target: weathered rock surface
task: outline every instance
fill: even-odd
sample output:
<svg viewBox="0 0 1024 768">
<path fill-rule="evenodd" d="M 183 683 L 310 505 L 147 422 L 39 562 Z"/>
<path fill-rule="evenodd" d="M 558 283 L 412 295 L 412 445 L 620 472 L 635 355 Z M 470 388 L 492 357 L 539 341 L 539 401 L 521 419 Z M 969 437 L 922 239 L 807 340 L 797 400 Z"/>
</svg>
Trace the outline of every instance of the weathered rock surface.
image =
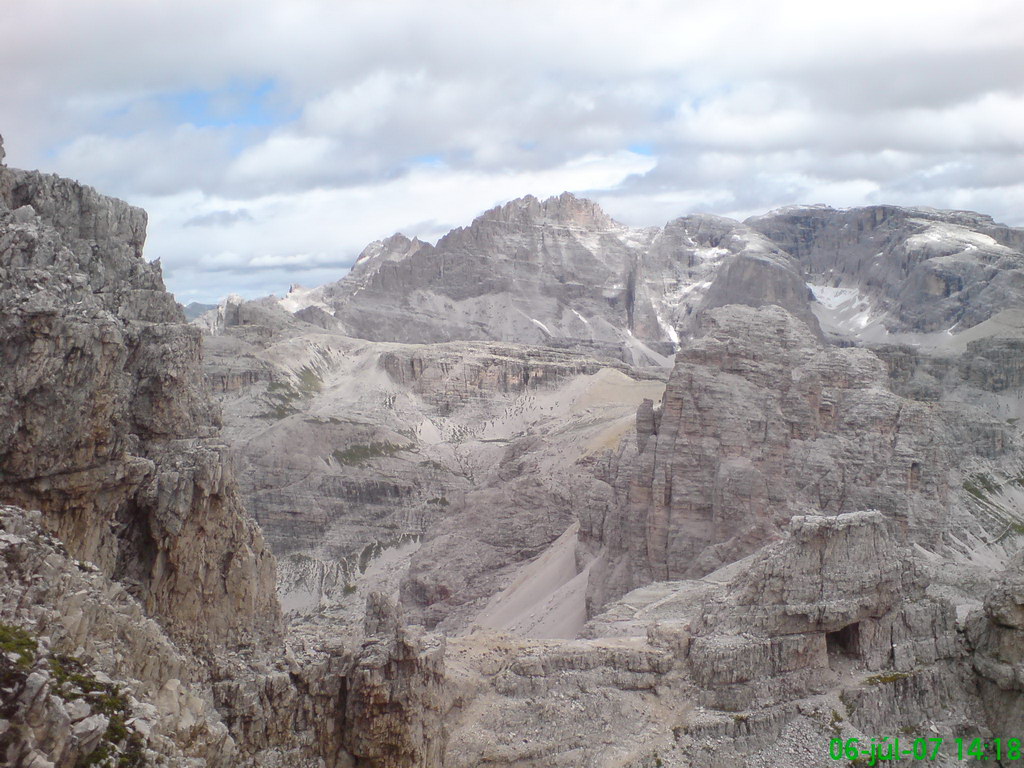
<svg viewBox="0 0 1024 768">
<path fill-rule="evenodd" d="M 428 730 L 426 710 L 445 711 L 447 699 L 439 692 L 443 681 L 443 640 L 424 638 L 394 621 L 369 627 L 365 642 L 354 652 L 328 640 L 262 655 L 199 657 L 179 647 L 124 588 L 101 573 L 95 565 L 69 557 L 61 541 L 41 530 L 42 515 L 3 505 L 0 509 L 0 680 L 0 756 L 13 768 L 53 765 L 65 768 L 110 755 L 129 764 L 220 767 L 343 768 L 354 765 L 437 766 L 445 735 L 438 718 Z"/>
<path fill-rule="evenodd" d="M 325 617 L 354 626 L 369 591 L 399 588 L 409 615 L 431 627 L 447 619 L 450 628 L 464 625 L 512 575 L 512 569 L 540 553 L 570 525 L 578 509 L 610 499 L 607 487 L 577 460 L 615 445 L 631 430 L 634 408 L 645 398 L 661 396 L 663 369 L 633 370 L 622 363 L 569 351 L 484 342 L 425 345 L 371 343 L 302 322 L 267 302 L 253 302 L 224 313 L 245 317 L 246 323 L 218 324 L 208 342 L 207 374 L 227 413 L 226 437 L 235 445 L 244 499 L 280 557 L 284 608 L 308 615 L 331 605 L 342 612 Z M 261 372 L 239 388 L 221 386 L 233 365 Z"/>
<path fill-rule="evenodd" d="M 633 364 L 661 363 L 679 341 L 678 329 L 696 308 L 732 303 L 779 304 L 816 325 L 809 306 L 810 294 L 793 259 L 757 232 L 735 221 L 716 216 L 690 216 L 671 221 L 663 228 L 631 229 L 612 220 L 592 202 L 566 194 L 543 201 L 529 196 L 488 211 L 466 228 L 454 229 L 434 246 L 399 235 L 369 245 L 344 280 L 309 291 L 293 290 L 281 303 L 288 308 L 311 307 L 329 311 L 346 334 L 379 341 L 432 342 L 455 340 L 491 340 L 580 349 L 616 357 Z"/>
<path fill-rule="evenodd" d="M 991 296 L 992 315 L 961 334 L 929 333 L 936 326 L 914 314 L 919 275 L 892 296 L 877 286 L 878 270 L 851 262 L 830 276 L 824 254 L 834 228 L 835 249 L 875 247 L 870 212 L 830 212 L 821 243 L 787 249 L 756 219 L 744 225 L 714 216 L 684 217 L 659 230 L 628 231 L 582 201 L 564 197 L 543 202 L 529 198 L 500 207 L 433 246 L 397 236 L 369 247 L 349 278 L 315 290 L 293 289 L 276 310 L 268 299 L 225 308 L 209 324 L 223 358 L 210 372 L 241 365 L 251 381 L 219 388 L 242 457 L 304 455 L 303 435 L 314 446 L 303 466 L 285 467 L 273 482 L 288 493 L 261 496 L 281 511 L 265 516 L 284 548 L 309 538 L 289 555 L 287 594 L 311 593 L 318 612 L 292 613 L 299 634 L 359 621 L 358 603 L 376 586 L 401 600 L 406 622 L 421 622 L 449 635 L 429 712 L 449 711 L 443 731 L 444 765 L 820 765 L 828 739 L 930 727 L 971 736 L 990 732 L 991 716 L 975 696 L 982 667 L 1007 685 L 993 630 L 973 644 L 961 630 L 1018 544 L 1015 464 L 1021 455 L 1016 347 L 1022 337 L 1009 292 Z M 893 248 L 915 263 L 941 258 L 920 243 L 969 228 L 981 248 L 985 222 L 958 214 L 908 211 L 887 219 Z M 289 494 L 302 487 L 306 509 L 325 502 L 320 490 L 289 478 L 334 474 L 355 491 L 363 471 L 396 493 L 351 495 L 318 523 L 285 511 Z M 644 372 L 611 361 L 653 360 L 665 342 L 679 345 L 665 393 L 644 391 Z M 343 457 L 368 454 L 353 467 L 319 461 L 328 446 Z M 456 343 L 449 338 L 524 340 L 531 346 Z M 277 403 L 274 424 L 257 428 L 252 413 Z M 260 458 L 243 475 L 273 479 L 272 466 Z M 370 563 L 365 572 L 352 566 L 360 541 Z M 306 369 L 317 374 L 320 390 L 302 392 Z M 388 530 L 419 539 L 389 547 Z M 298 393 L 286 401 L 271 396 L 284 383 Z M 999 235 L 1010 251 L 1020 246 L 1008 228 Z M 976 295 L 980 273 L 964 278 Z M 1015 270 L 1011 253 L 996 268 Z M 612 394 L 631 408 L 614 410 Z"/>
<path fill-rule="evenodd" d="M 374 765 L 414 765 L 405 752 L 421 696 L 407 706 L 404 720 L 386 726 L 392 710 L 368 708 L 358 717 L 347 715 L 373 699 L 377 677 L 362 675 L 358 702 L 345 695 L 356 670 L 381 669 L 385 680 L 418 691 L 422 668 L 410 663 L 414 639 L 351 651 L 319 638 L 297 644 L 298 656 L 281 644 L 280 611 L 274 589 L 274 562 L 255 523 L 242 510 L 225 448 L 218 438 L 219 416 L 201 381 L 199 329 L 185 324 L 180 309 L 163 289 L 158 267 L 141 259 L 145 213 L 68 180 L 0 168 L 0 498 L 42 510 L 0 505 L 0 748 L 3 762 L 16 768 L 63 768 L 93 764 L 235 767 L 339 768 L 360 760 Z M 377 755 L 362 756 L 371 740 Z"/>
<path fill-rule="evenodd" d="M 1024 237 L 1021 230 L 994 223 L 990 217 L 971 212 L 883 206 L 838 210 L 825 206 L 804 206 L 778 210 L 745 221 L 799 261 L 811 282 L 825 286 L 855 288 L 866 297 L 889 331 L 938 331 L 956 327 L 963 330 L 990 318 L 1000 310 L 1024 304 Z"/>
<path fill-rule="evenodd" d="M 82 765 L 96 750 L 153 761 L 159 757 L 184 765 L 192 757 L 210 766 L 233 765 L 236 750 L 204 684 L 208 674 L 197 658 L 174 644 L 160 625 L 146 615 L 144 607 L 121 586 L 100 572 L 94 564 L 70 557 L 62 542 L 41 530 L 42 515 L 3 505 L 0 514 L 0 628 L 5 653 L 0 654 L 0 716 L 8 724 L 0 735 L 0 753 L 8 766 Z M 9 653 L 14 638 L 23 637 L 22 655 Z"/>
<path fill-rule="evenodd" d="M 990 737 L 1022 728 L 1020 522 L 1024 520 L 1018 323 L 1020 232 L 968 214 L 894 209 L 784 211 L 743 224 L 711 216 L 684 217 L 660 229 L 630 230 L 572 195 L 502 205 L 433 246 L 397 236 L 368 247 L 349 279 L 252 303 L 233 298 L 189 326 L 142 254 L 145 214 L 66 180 L 0 168 L 0 406 L 0 498 L 43 511 L 0 510 L 0 750 L 18 768 L 140 758 L 167 766 L 310 768 L 477 766 L 820 766 L 830 740 L 904 733 Z M 281 643 L 271 556 L 241 506 L 244 497 L 284 558 L 279 587 L 292 624 Z M 202 327 L 211 355 L 203 372 L 227 414 L 224 437 L 242 470 L 236 485 L 199 366 Z M 940 333 L 951 320 L 970 328 L 960 335 Z"/>
<path fill-rule="evenodd" d="M 368 245 L 348 276 L 338 282 L 310 290 L 296 288 L 281 303 L 291 311 L 313 306 L 350 335 L 382 341 L 436 342 L 457 339 L 515 341 L 520 343 L 614 349 L 627 362 L 654 360 L 688 333 L 693 312 L 726 304 L 779 305 L 817 329 L 819 318 L 827 332 L 878 340 L 890 335 L 966 329 L 1024 301 L 1024 232 L 970 212 L 880 206 L 843 210 L 820 206 L 785 208 L 740 223 L 723 217 L 696 214 L 671 221 L 661 228 L 631 229 L 612 220 L 593 203 L 567 194 L 543 201 L 529 196 L 493 209 L 432 245 L 398 235 Z"/>
<path fill-rule="evenodd" d="M 345 715 L 346 742 L 357 757 L 357 765 L 429 768 L 443 764 L 447 737 L 444 722 L 450 700 L 445 691 L 444 660 L 445 644 L 443 638 L 425 636 L 415 629 L 407 627 L 395 608 L 382 593 L 373 593 L 368 601 L 365 625 L 365 638 L 359 660 L 349 674 Z"/>
<path fill-rule="evenodd" d="M 986 597 L 983 612 L 978 612 L 970 621 L 968 635 L 974 648 L 974 666 L 979 675 L 980 685 L 979 695 L 984 704 L 989 726 L 993 733 L 1018 732 L 1024 725 L 1024 561 L 1018 556 L 997 582 Z"/>
<path fill-rule="evenodd" d="M 977 735 L 981 712 L 950 603 L 927 596 L 924 576 L 914 568 L 912 553 L 899 544 L 894 524 L 876 511 L 793 518 L 780 540 L 747 559 L 698 581 L 658 582 L 630 593 L 585 627 L 584 638 L 569 642 L 529 641 L 504 635 L 472 635 L 449 642 L 448 671 L 464 700 L 451 722 L 446 765 L 626 765 L 631 766 L 824 765 L 829 738 L 862 738 L 867 745 L 873 736 L 907 730 Z"/>
<path fill-rule="evenodd" d="M 939 407 L 899 397 L 887 388 L 888 378 L 882 362 L 868 350 L 822 346 L 807 326 L 776 306 L 760 309 L 732 306 L 707 312 L 702 318 L 699 337 L 680 351 L 665 393 L 655 435 L 646 426 L 637 447 L 627 443 L 619 463 L 611 469 L 619 500 L 611 517 L 583 517 L 581 535 L 599 561 L 591 572 L 591 598 L 595 608 L 626 591 L 654 580 L 696 577 L 741 558 L 777 536 L 790 517 L 801 514 L 836 514 L 854 509 L 879 509 L 896 522 L 904 540 L 938 552 L 954 538 L 986 538 L 985 525 L 967 510 L 951 479 L 950 468 L 957 465 L 956 443 Z M 1004 425 L 1000 438 L 1009 445 L 1012 432 Z"/>
<path fill-rule="evenodd" d="M 243 515 L 217 432 L 217 416 L 201 383 L 199 330 L 185 323 L 179 307 L 163 288 L 159 267 L 142 260 L 146 213 L 68 180 L 0 167 L 0 398 L 5 412 L 0 427 L 0 499 L 43 510 L 47 526 L 58 534 L 76 557 L 96 562 L 105 572 L 129 583 L 148 611 L 177 636 L 195 643 L 251 643 L 279 632 L 272 560 L 256 527 Z"/>
<path fill-rule="evenodd" d="M 271 302 L 227 302 L 212 330 L 222 358 L 208 370 L 217 387 L 235 394 L 226 398 L 232 424 L 249 416 L 236 404 L 260 396 L 259 382 L 273 377 L 267 362 L 287 367 L 301 390 L 301 366 L 317 367 L 314 338 L 295 324 L 304 318 L 326 333 L 390 341 L 430 341 L 434 344 L 381 351 L 377 366 L 390 374 L 376 409 L 362 410 L 358 429 L 299 425 L 297 414 L 249 443 L 241 451 L 244 477 L 258 478 L 246 495 L 280 550 L 304 551 L 331 541 L 331 555 L 353 559 L 356 550 L 412 532 L 428 537 L 401 589 L 410 614 L 427 623 L 443 622 L 468 589 L 474 605 L 503 580 L 479 582 L 478 575 L 514 565 L 493 551 L 492 540 L 460 535 L 473 509 L 520 507 L 564 510 L 548 517 L 543 537 L 525 544 L 528 557 L 580 518 L 581 569 L 596 555 L 590 581 L 592 607 L 650 579 L 705 573 L 764 544 L 792 514 L 868 507 L 901 512 L 904 535 L 930 549 L 952 547 L 969 560 L 1014 519 L 974 508 L 960 491 L 962 476 L 979 471 L 970 460 L 992 463 L 1006 475 L 1019 452 L 1017 346 L 1024 334 L 992 330 L 1012 313 L 1013 291 L 992 294 L 987 305 L 996 315 L 959 336 L 923 334 L 929 323 L 898 320 L 926 300 L 909 288 L 887 293 L 877 287 L 936 266 L 958 242 L 957 258 L 991 260 L 1005 285 L 1012 286 L 1023 237 L 978 215 L 910 209 L 785 209 L 741 224 L 721 217 L 688 215 L 658 229 L 632 230 L 615 222 L 589 202 L 566 195 L 544 201 L 529 197 L 500 206 L 432 245 L 397 235 L 368 247 L 348 277 L 312 291 L 294 286 L 274 318 Z M 600 356 L 652 361 L 659 344 L 678 344 L 676 384 L 660 408 L 638 414 L 638 450 L 596 473 L 596 481 L 554 481 L 573 490 L 540 503 L 508 467 L 548 482 L 546 460 L 514 461 L 473 498 L 463 480 L 480 483 L 480 462 L 458 448 L 467 438 L 497 439 L 486 432 L 505 396 L 589 373 Z M 390 454 L 365 462 L 372 482 L 352 467 L 338 468 L 346 480 L 315 487 L 325 465 L 313 455 L 277 472 L 283 446 L 299 446 L 307 430 L 317 435 L 312 445 L 385 447 Z M 780 339 L 735 306 L 782 308 L 794 318 Z M 492 347 L 483 355 L 445 341 L 452 338 L 513 340 L 536 345 L 520 351 Z M 876 347 L 890 373 L 868 351 L 836 349 L 822 344 L 822 330 L 844 345 L 861 340 L 920 343 Z M 424 425 L 432 438 L 426 466 L 448 470 L 432 476 L 408 466 L 406 447 L 423 457 Z M 424 419 L 391 417 L 408 392 L 421 400 Z M 992 271 L 967 276 L 960 306 L 991 282 Z M 297 400 L 263 413 L 283 415 L 306 407 Z M 573 369 L 555 348 L 585 353 Z M 351 376 L 333 375 L 329 388 L 350 387 Z M 423 506 L 424 497 L 454 505 L 441 511 Z M 576 497 L 588 499 L 579 513 L 564 514 Z M 465 559 L 455 553 L 468 538 L 475 554 Z M 525 432 L 550 439 L 551 430 L 532 426 Z M 529 457 L 533 450 L 519 440 L 515 452 Z M 601 468 L 605 459 L 590 455 L 584 461 Z M 405 522 L 396 524 L 395 508 L 405 509 Z M 336 356 L 324 366 L 341 374 Z M 709 334 L 712 315 L 724 326 Z M 645 343 L 642 355 L 629 339 Z"/>
</svg>

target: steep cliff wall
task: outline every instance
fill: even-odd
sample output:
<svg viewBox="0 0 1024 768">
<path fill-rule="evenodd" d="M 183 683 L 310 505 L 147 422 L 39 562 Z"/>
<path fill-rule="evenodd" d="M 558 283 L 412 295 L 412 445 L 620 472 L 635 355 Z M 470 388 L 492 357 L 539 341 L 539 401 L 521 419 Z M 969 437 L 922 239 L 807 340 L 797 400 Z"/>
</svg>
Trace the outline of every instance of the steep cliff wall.
<svg viewBox="0 0 1024 768">
<path fill-rule="evenodd" d="M 152 614 L 176 636 L 200 644 L 257 644 L 279 633 L 273 562 L 257 528 L 243 515 L 218 434 L 218 417 L 203 389 L 200 367 L 200 332 L 186 323 L 180 309 L 163 287 L 159 266 L 142 259 L 147 214 L 68 179 L 0 167 L 0 395 L 4 416 L 0 423 L 0 500 L 43 510 L 45 524 L 66 543 L 74 556 L 96 562 L 106 573 L 127 583 Z"/>
<path fill-rule="evenodd" d="M 935 552 L 952 543 L 989 538 L 983 524 L 957 504 L 954 467 L 968 454 L 956 453 L 970 434 L 975 442 L 995 428 L 1003 452 L 1011 448 L 1013 428 L 983 415 L 955 430 L 943 420 L 944 410 L 936 405 L 906 399 L 890 391 L 883 361 L 867 350 L 822 346 L 806 325 L 776 306 L 754 309 L 734 305 L 712 310 L 702 317 L 699 337 L 680 351 L 657 418 L 637 419 L 647 426 L 633 447 L 628 445 L 613 473 L 620 504 L 611 516 L 583 519 L 580 536 L 601 554 L 590 579 L 593 607 L 652 580 L 698 577 L 744 556 L 775 537 L 791 515 L 837 513 L 876 508 L 897 522 L 902 538 Z"/>
<path fill-rule="evenodd" d="M 969 625 L 968 633 L 974 650 L 974 665 L 979 677 L 980 692 L 993 734 L 1019 729 L 1024 723 L 1024 557 L 1018 556 L 996 583 L 986 598 L 983 611 L 975 615 Z"/>
<path fill-rule="evenodd" d="M 443 675 L 443 646 L 394 625 L 368 627 L 368 641 L 351 649 L 320 636 L 294 653 L 283 642 L 272 557 L 256 524 L 246 517 L 219 433 L 219 414 L 209 398 L 200 371 L 201 337 L 162 286 L 159 267 L 142 259 L 146 213 L 66 179 L 0 167 L 0 651 L 0 760 L 14 768 L 76 768 L 86 765 L 300 768 L 349 768 L 356 765 L 428 768 L 437 764 L 444 746 L 439 714 L 429 735 L 421 726 L 423 710 L 446 706 L 437 689 Z"/>
<path fill-rule="evenodd" d="M 989 318 L 1000 309 L 1024 303 L 1024 256 L 1021 252 L 1022 230 L 997 224 L 988 216 L 967 211 L 937 211 L 933 209 L 880 206 L 839 210 L 824 206 L 799 206 L 777 210 L 745 221 L 795 258 L 813 282 L 831 286 L 856 286 L 874 302 L 877 313 L 886 315 L 886 325 L 893 331 L 937 331 L 955 327 L 964 330 Z"/>
</svg>

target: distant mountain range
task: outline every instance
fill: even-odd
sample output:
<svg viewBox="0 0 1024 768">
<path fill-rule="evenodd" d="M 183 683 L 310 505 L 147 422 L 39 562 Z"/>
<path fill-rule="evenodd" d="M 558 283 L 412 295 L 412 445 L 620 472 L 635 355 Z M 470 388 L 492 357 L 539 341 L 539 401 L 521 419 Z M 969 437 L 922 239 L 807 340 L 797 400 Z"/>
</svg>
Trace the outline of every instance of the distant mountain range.
<svg viewBox="0 0 1024 768">
<path fill-rule="evenodd" d="M 867 341 L 923 340 L 916 337 L 964 331 L 1004 310 L 1024 306 L 1024 229 L 1008 227 L 972 212 L 878 206 L 840 210 L 824 206 L 788 207 L 740 222 L 713 215 L 692 215 L 670 221 L 663 227 L 631 228 L 614 221 L 595 204 L 567 193 L 541 201 L 529 195 L 483 213 L 466 228 L 457 228 L 432 245 L 398 234 L 366 246 L 348 276 L 312 290 L 295 286 L 280 304 L 292 312 L 314 307 L 329 313 L 347 335 L 378 341 L 431 342 L 451 340 L 494 340 L 560 346 L 616 346 L 625 361 L 657 362 L 692 329 L 694 317 L 703 310 L 727 304 L 778 304 L 832 336 Z M 924 344 L 943 340 L 936 336 L 923 339 Z"/>
<path fill-rule="evenodd" d="M 183 309 L 186 319 L 191 320 L 195 319 L 204 313 L 216 308 L 217 304 L 205 304 L 197 302 L 192 302 L 187 305 L 183 306 Z"/>
</svg>

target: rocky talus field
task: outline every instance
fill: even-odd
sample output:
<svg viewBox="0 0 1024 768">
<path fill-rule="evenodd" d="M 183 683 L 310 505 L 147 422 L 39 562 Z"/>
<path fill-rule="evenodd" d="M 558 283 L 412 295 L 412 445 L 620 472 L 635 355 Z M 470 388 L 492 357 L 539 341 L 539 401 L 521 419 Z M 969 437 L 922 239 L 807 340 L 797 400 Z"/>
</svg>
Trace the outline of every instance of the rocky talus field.
<svg viewBox="0 0 1024 768">
<path fill-rule="evenodd" d="M 962 765 L 954 741 L 1024 738 L 1024 232 L 977 213 L 887 206 L 842 210 L 817 205 L 781 209 L 742 222 L 711 215 L 688 215 L 659 227 L 629 228 L 576 196 L 512 200 L 431 244 L 397 234 L 371 244 L 338 282 L 247 302 L 231 296 L 216 307 L 179 306 L 144 253 L 146 213 L 71 180 L 5 167 L 0 145 L 0 764 L 19 768 L 152 767 L 225 768 L 699 768 L 866 765 L 869 759 L 830 758 L 830 744 L 945 739 L 934 765 Z"/>
</svg>

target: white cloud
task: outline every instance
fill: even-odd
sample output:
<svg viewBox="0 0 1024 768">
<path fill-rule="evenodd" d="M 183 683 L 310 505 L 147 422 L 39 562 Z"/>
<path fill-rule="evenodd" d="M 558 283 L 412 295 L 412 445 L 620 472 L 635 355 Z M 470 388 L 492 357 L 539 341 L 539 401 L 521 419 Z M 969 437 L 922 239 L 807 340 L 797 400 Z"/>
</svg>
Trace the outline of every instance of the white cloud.
<svg viewBox="0 0 1024 768">
<path fill-rule="evenodd" d="M 283 134 L 272 136 L 262 143 L 249 147 L 231 164 L 227 171 L 227 177 L 237 183 L 242 183 L 267 178 L 273 180 L 281 180 L 293 176 L 304 176 L 314 172 L 324 164 L 332 150 L 332 140 L 322 136 L 300 136 Z"/>
<path fill-rule="evenodd" d="M 422 166 L 398 178 L 375 184 L 270 195 L 245 201 L 246 218 L 223 228 L 184 226 L 190 220 L 241 207 L 241 201 L 206 196 L 198 191 L 143 200 L 150 213 L 148 257 L 161 258 L 169 288 L 184 295 L 197 275 L 206 273 L 203 293 L 190 295 L 217 298 L 249 280 L 258 293 L 284 290 L 290 282 L 314 284 L 307 272 L 328 270 L 330 280 L 341 277 L 367 243 L 401 229 L 408 235 L 433 240 L 453 225 L 468 223 L 480 210 L 524 194 L 553 195 L 565 190 L 611 189 L 630 176 L 647 172 L 655 162 L 652 158 L 622 150 L 608 155 L 585 155 L 553 168 L 535 171 L 487 173 L 473 170 L 455 170 L 442 165 Z M 263 280 L 252 278 L 255 273 L 264 273 Z M 435 222 L 451 222 L 438 228 Z"/>
<path fill-rule="evenodd" d="M 245 0 L 150 2 L 131 0 L 6 0 L 0 32 L 0 121 L 10 164 L 70 175 L 151 209 L 150 256 L 160 256 L 172 286 L 183 295 L 206 298 L 233 290 L 257 293 L 339 274 L 364 243 L 413 223 L 425 234 L 467 221 L 489 205 L 529 192 L 588 191 L 613 213 L 633 223 L 654 224 L 697 210 L 740 215 L 794 202 L 827 202 L 838 205 L 884 202 L 977 208 L 1009 223 L 1024 224 L 1024 17 L 1016 0 L 961 2 L 866 0 L 854 6 L 797 0 L 717 0 L 552 1 L 390 0 Z"/>
</svg>

